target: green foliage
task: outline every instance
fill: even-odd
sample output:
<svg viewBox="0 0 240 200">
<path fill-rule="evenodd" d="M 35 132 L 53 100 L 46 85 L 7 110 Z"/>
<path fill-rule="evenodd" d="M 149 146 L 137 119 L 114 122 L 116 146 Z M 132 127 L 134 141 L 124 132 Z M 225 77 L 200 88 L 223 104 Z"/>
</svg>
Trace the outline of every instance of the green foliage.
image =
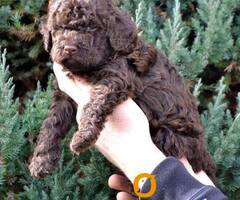
<svg viewBox="0 0 240 200">
<path fill-rule="evenodd" d="M 202 72 L 204 68 L 207 64 L 207 59 L 206 52 L 202 51 L 201 40 L 199 33 L 196 37 L 190 50 L 186 47 L 187 43 L 187 39 L 189 35 L 189 29 L 186 25 L 182 20 L 180 9 L 180 4 L 178 0 L 176 0 L 176 5 L 173 11 L 173 18 L 167 19 L 162 30 L 160 30 L 159 38 L 156 45 L 168 56 L 171 61 L 179 67 L 179 70 L 184 77 L 191 80 L 196 80 L 197 76 Z"/>
<path fill-rule="evenodd" d="M 201 25 L 205 26 L 205 29 L 200 33 L 203 39 L 203 43 L 204 49 L 208 54 L 208 59 L 210 63 L 217 63 L 224 59 L 229 59 L 228 57 L 231 49 L 233 48 L 233 40 L 231 32 L 231 28 L 233 16 L 232 17 L 233 7 L 231 4 L 231 1 L 226 1 L 223 3 L 219 0 L 199 0 L 198 2 L 199 6 L 198 11 L 198 15 L 199 21 L 195 21 L 195 27 L 198 31 Z"/>
<path fill-rule="evenodd" d="M 109 167 L 106 163 L 104 158 L 95 149 L 91 149 L 90 152 L 90 162 L 86 165 L 82 165 L 80 169 L 84 172 L 84 176 L 81 180 L 80 178 L 80 183 L 85 186 L 85 189 L 83 195 L 83 200 L 100 199 L 109 199 L 111 193 L 109 188 L 107 186 L 107 181 L 111 172 Z"/>
<path fill-rule="evenodd" d="M 25 110 L 24 108 L 23 122 L 25 125 L 31 136 L 34 137 L 38 134 L 39 127 L 40 127 L 42 123 L 42 119 L 46 118 L 50 105 L 50 101 L 46 101 L 46 99 L 51 99 L 52 94 L 51 93 L 52 89 L 51 85 L 52 87 L 51 81 L 52 83 L 52 78 L 51 78 L 48 84 L 48 87 L 45 92 L 41 90 L 41 87 L 39 82 L 35 93 L 32 99 L 28 99 L 26 103 Z"/>
<path fill-rule="evenodd" d="M 218 87 L 217 88 L 217 94 L 214 98 L 214 102 L 213 103 L 209 103 L 208 108 L 208 110 L 203 113 L 202 123 L 203 121 L 203 123 L 206 128 L 207 138 L 210 152 L 213 154 L 217 151 L 214 150 L 219 147 L 221 138 L 219 138 L 219 135 L 222 135 L 223 123 L 225 115 L 225 110 L 227 109 L 227 105 L 224 101 L 225 95 L 224 93 L 226 89 L 226 87 L 223 82 L 223 78 L 221 80 Z"/>
<path fill-rule="evenodd" d="M 32 90 L 35 86 L 38 80 L 42 81 L 46 75 L 47 75 L 51 68 L 47 68 L 48 64 L 49 57 L 45 51 L 44 52 L 41 36 L 38 30 L 38 25 L 39 25 L 41 16 L 44 14 L 47 1 L 45 0 L 21 0 L 17 1 L 13 0 L 0 0 L 0 47 L 8 49 L 8 55 L 10 67 L 10 70 L 13 74 L 15 81 L 18 81 L 18 87 L 24 88 L 21 92 L 21 96 L 25 94 L 25 91 Z"/>
<path fill-rule="evenodd" d="M 39 11 L 41 11 L 43 4 L 44 6 L 45 0 L 32 1 L 26 0 L 21 0 L 20 3 L 21 7 L 28 13 L 36 16 L 38 16 L 42 13 Z"/>
<path fill-rule="evenodd" d="M 35 180 L 31 177 L 27 167 L 27 164 L 33 150 L 34 145 L 41 123 L 48 113 L 52 91 L 52 78 L 49 79 L 49 85 L 46 90 L 42 90 L 39 83 L 35 93 L 32 98 L 28 99 L 25 103 L 25 109 L 23 114 L 19 115 L 18 112 L 19 105 L 18 101 L 13 100 L 13 95 L 14 87 L 9 73 L 9 69 L 6 65 L 6 51 L 1 55 L 0 64 L 0 145 L 1 149 L 0 160 L 0 193 L 1 199 L 6 198 L 10 194 L 15 198 L 21 200 L 63 200 L 94 199 L 103 199 L 107 200 L 111 198 L 111 193 L 107 186 L 107 179 L 110 175 L 110 168 L 108 162 L 98 153 L 93 149 L 83 154 L 78 158 L 72 156 L 69 149 L 69 138 L 71 134 L 64 141 L 62 147 L 62 156 L 58 167 L 52 175 L 42 180 Z"/>
<path fill-rule="evenodd" d="M 236 114 L 240 113 L 240 93 L 238 93 L 237 102 L 238 102 L 237 111 L 236 113 L 238 113 Z"/>
<path fill-rule="evenodd" d="M 0 51 L 0 112 L 0 149 L 1 153 L 0 160 L 0 196 L 2 196 L 2 193 L 6 192 L 6 182 L 10 180 L 16 174 L 11 170 L 15 168 L 14 162 L 18 157 L 24 144 L 25 144 L 26 140 L 24 136 L 25 130 L 23 126 L 22 128 L 22 123 L 21 118 L 17 112 L 19 105 L 17 101 L 13 100 L 13 91 L 14 93 L 13 79 L 9 75 L 9 68 L 6 64 L 6 49 L 3 53 L 3 55 Z"/>
<path fill-rule="evenodd" d="M 136 17 L 136 23 L 139 30 L 143 30 L 143 35 L 149 42 L 154 43 L 155 43 L 156 40 L 158 35 L 158 25 L 157 18 L 155 14 L 153 3 L 152 1 L 141 1 L 138 5 L 138 7 L 135 13 Z"/>
<path fill-rule="evenodd" d="M 25 142 L 24 134 L 25 130 L 21 124 L 21 118 L 17 112 L 18 108 L 18 102 L 13 100 L 13 91 L 14 93 L 13 79 L 9 77 L 8 67 L 6 64 L 6 51 L 2 54 L 1 55 L 0 60 L 0 83 L 1 87 L 0 94 L 0 134 L 1 136 L 0 141 L 0 145 L 2 156 L 3 162 L 6 164 L 16 159 L 20 151 L 21 147 Z"/>
<path fill-rule="evenodd" d="M 228 109 L 225 100 L 224 90 L 227 90 L 222 78 L 216 90 L 217 94 L 212 103 L 209 104 L 208 109 L 202 116 L 208 138 L 209 148 L 216 162 L 218 169 L 218 176 L 221 187 L 228 195 L 232 199 L 239 199 L 240 195 L 239 191 L 240 185 L 240 161 L 240 142 L 239 144 L 240 138 L 239 132 L 240 130 L 240 113 L 237 113 L 235 119 L 233 119 Z"/>
<path fill-rule="evenodd" d="M 198 98 L 201 92 L 202 91 L 200 91 L 202 86 L 203 86 L 202 80 L 200 79 L 199 79 L 194 88 L 193 93 L 194 97 Z"/>
<path fill-rule="evenodd" d="M 11 10 L 9 6 L 2 6 L 0 9 L 0 15 L 1 19 L 0 24 L 0 29 L 1 31 L 5 31 L 9 29 L 10 23 L 9 25 L 9 20 L 11 16 Z"/>
<path fill-rule="evenodd" d="M 139 33 L 151 43 L 156 43 L 156 46 L 162 50 L 178 68 L 181 74 L 187 79 L 196 81 L 207 65 L 216 65 L 216 67 L 223 68 L 223 63 L 228 62 L 229 64 L 234 60 L 238 59 L 239 46 L 239 35 L 233 35 L 232 30 L 239 30 L 238 25 L 233 24 L 233 18 L 239 19 L 238 15 L 234 15 L 236 10 L 240 4 L 239 0 L 232 1 L 226 0 L 222 1 L 218 0 L 214 0 L 182 1 L 176 0 L 174 5 L 173 1 L 162 1 L 161 2 L 155 0 L 149 1 L 140 0 L 136 1 L 126 1 L 122 0 L 122 7 L 127 8 L 131 11 L 139 28 L 141 32 Z M 157 8 L 166 14 L 162 16 L 156 15 L 156 10 Z M 197 4 L 198 8 L 189 8 L 194 7 L 193 3 Z M 131 10 L 136 9 L 135 13 Z M 154 8 L 155 3 L 158 6 Z M 183 18 L 184 15 L 188 16 Z M 195 12 L 191 11 L 195 9 Z M 189 16 L 195 16 L 190 18 Z"/>
<path fill-rule="evenodd" d="M 75 172 L 73 171 L 73 167 L 75 159 L 73 159 L 64 164 L 63 155 L 60 161 L 59 168 L 57 172 L 52 176 L 48 178 L 48 182 L 50 187 L 50 199 L 62 200 L 67 199 L 73 199 L 75 195 L 75 193 L 79 193 L 79 187 L 80 187 L 77 183 L 78 179 L 80 179 L 79 174 L 80 174 L 80 170 L 79 170 Z M 64 156 L 64 151 L 63 154 Z"/>
<path fill-rule="evenodd" d="M 28 183 L 23 187 L 24 191 L 19 194 L 18 195 L 19 199 L 26 200 L 24 199 L 35 200 L 40 200 L 44 199 L 49 200 L 61 200 L 70 199 L 75 200 L 79 199 L 80 194 L 79 189 L 80 185 L 76 182 L 80 179 L 79 173 L 80 175 L 80 170 L 76 171 L 73 170 L 74 162 L 75 164 L 75 159 L 67 160 L 65 158 L 65 154 L 64 150 L 63 150 L 61 159 L 59 163 L 59 167 L 55 172 L 54 174 L 48 177 L 41 181 L 33 180 L 29 176 L 27 173 L 26 176 L 25 183 Z"/>
</svg>

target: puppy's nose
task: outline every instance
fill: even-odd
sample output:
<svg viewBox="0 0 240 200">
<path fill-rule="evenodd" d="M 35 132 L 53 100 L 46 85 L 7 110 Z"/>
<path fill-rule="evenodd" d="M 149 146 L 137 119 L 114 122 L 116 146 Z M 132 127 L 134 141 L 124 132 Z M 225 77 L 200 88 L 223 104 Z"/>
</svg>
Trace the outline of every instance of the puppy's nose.
<svg viewBox="0 0 240 200">
<path fill-rule="evenodd" d="M 72 54 L 73 54 L 77 51 L 77 47 L 76 47 L 72 45 L 66 45 L 64 48 L 64 52 L 71 55 Z"/>
</svg>

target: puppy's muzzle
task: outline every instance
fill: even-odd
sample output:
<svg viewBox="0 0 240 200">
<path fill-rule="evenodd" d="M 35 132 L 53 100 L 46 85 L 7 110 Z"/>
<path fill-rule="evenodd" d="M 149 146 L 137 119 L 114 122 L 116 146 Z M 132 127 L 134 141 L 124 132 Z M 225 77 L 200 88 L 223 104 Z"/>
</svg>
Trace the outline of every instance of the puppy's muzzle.
<svg viewBox="0 0 240 200">
<path fill-rule="evenodd" d="M 74 55 L 77 51 L 78 50 L 76 46 L 72 45 L 66 45 L 64 48 L 64 53 L 66 53 L 68 55 Z"/>
</svg>

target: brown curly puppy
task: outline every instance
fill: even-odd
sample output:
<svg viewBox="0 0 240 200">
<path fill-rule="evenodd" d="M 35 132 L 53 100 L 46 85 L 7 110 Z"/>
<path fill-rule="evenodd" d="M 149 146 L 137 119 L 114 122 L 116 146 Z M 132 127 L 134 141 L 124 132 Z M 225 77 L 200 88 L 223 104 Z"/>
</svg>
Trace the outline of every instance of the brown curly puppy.
<svg viewBox="0 0 240 200">
<path fill-rule="evenodd" d="M 182 157 L 186 156 L 196 172 L 203 170 L 215 181 L 215 166 L 207 149 L 204 137 L 204 132 L 194 98 L 189 91 L 174 66 L 169 62 L 167 58 L 154 47 L 146 43 L 138 37 L 136 26 L 127 13 L 121 10 L 110 0 L 52 0 L 49 4 L 49 11 L 41 27 L 46 50 L 50 52 L 53 61 L 61 64 L 74 75 L 83 77 L 94 86 L 90 101 L 85 107 L 80 121 L 81 125 L 73 137 L 70 146 L 71 150 L 76 153 L 83 151 L 96 142 L 108 115 L 112 113 L 115 107 L 130 96 L 141 108 L 149 120 L 151 135 L 156 146 L 168 156 Z M 36 148 L 30 166 L 31 174 L 36 177 L 42 177 L 50 173 L 54 168 L 60 156 L 60 142 L 70 128 L 75 119 L 76 111 L 76 104 L 67 96 L 59 90 L 56 84 L 51 110 L 48 118 L 44 121 L 40 131 Z"/>
</svg>

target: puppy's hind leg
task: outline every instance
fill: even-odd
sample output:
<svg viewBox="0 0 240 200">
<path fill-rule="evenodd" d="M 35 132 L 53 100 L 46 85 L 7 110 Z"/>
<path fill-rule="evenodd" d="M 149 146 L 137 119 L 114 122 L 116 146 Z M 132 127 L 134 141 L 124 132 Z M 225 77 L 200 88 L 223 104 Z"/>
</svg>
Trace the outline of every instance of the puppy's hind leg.
<svg viewBox="0 0 240 200">
<path fill-rule="evenodd" d="M 53 171 L 60 157 L 61 149 L 60 150 L 61 143 L 61 139 L 66 135 L 70 128 L 75 118 L 76 112 L 76 106 L 72 100 L 67 95 L 60 91 L 58 87 L 57 82 L 55 82 L 54 86 L 54 92 L 53 99 L 49 115 L 44 121 L 41 127 L 37 142 L 31 162 L 29 166 L 30 171 L 32 176 L 36 178 L 42 178 L 48 175 L 52 171 Z"/>
</svg>

